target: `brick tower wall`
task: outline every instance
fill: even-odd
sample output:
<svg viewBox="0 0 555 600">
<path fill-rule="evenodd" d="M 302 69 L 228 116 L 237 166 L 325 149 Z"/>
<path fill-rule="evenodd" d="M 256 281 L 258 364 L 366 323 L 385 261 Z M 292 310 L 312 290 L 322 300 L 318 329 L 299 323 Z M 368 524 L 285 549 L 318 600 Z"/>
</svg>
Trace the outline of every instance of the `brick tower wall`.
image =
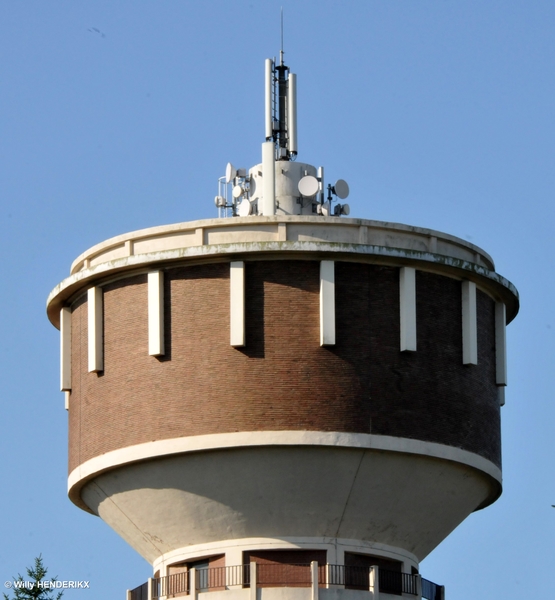
<svg viewBox="0 0 555 600">
<path fill-rule="evenodd" d="M 399 269 L 361 263 L 335 262 L 336 344 L 327 348 L 319 345 L 319 261 L 263 260 L 246 262 L 246 347 L 236 348 L 229 346 L 229 262 L 165 269 L 165 357 L 148 356 L 147 275 L 134 275 L 104 285 L 104 372 L 87 373 L 87 304 L 85 295 L 72 304 L 72 387 L 69 409 L 69 469 L 104 453 L 135 444 L 178 437 L 242 431 L 295 430 L 352 432 L 404 437 L 454 446 L 480 455 L 500 466 L 499 406 L 495 378 L 494 300 L 481 291 L 477 292 L 478 336 L 478 365 L 462 365 L 461 281 L 418 270 L 416 282 L 418 351 L 399 352 Z"/>
</svg>

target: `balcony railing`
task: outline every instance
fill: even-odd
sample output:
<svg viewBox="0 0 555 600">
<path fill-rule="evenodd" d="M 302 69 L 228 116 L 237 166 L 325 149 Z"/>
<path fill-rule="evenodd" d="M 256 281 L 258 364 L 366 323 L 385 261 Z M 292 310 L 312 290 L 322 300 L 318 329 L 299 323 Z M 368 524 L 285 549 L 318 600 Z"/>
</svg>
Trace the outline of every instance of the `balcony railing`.
<svg viewBox="0 0 555 600">
<path fill-rule="evenodd" d="M 220 591 L 236 588 L 247 588 L 254 584 L 257 588 L 276 587 L 311 587 L 316 588 L 341 587 L 347 589 L 367 590 L 373 592 L 372 599 L 377 598 L 379 592 L 400 596 L 404 594 L 414 596 L 416 600 L 444 600 L 444 587 L 415 575 L 371 567 L 337 565 L 297 564 L 256 564 L 252 563 L 243 565 L 195 569 L 189 571 L 152 579 L 127 593 L 127 600 L 154 600 L 191 595 L 191 586 L 196 597 L 196 592 Z"/>
<path fill-rule="evenodd" d="M 128 600 L 149 600 L 148 598 L 149 586 L 149 582 L 145 582 L 145 583 L 132 590 L 128 594 Z M 148 580 L 151 581 L 153 580 Z"/>
</svg>

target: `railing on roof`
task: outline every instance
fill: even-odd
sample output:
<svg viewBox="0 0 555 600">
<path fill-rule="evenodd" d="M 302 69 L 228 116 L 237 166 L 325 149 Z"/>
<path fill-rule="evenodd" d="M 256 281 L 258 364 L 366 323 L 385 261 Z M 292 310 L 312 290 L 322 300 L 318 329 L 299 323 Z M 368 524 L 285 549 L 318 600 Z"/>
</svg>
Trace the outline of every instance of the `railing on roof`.
<svg viewBox="0 0 555 600">
<path fill-rule="evenodd" d="M 422 598 L 428 600 L 444 600 L 444 587 L 434 583 L 426 579 L 422 578 Z"/>
<path fill-rule="evenodd" d="M 343 586 L 347 589 L 355 589 L 368 590 L 370 585 L 370 567 L 341 565 L 326 565 L 319 568 L 319 584 L 338 585 Z M 379 569 L 378 586 L 380 592 L 400 595 L 404 593 L 414 595 L 418 595 L 418 576 L 391 570 Z"/>
<path fill-rule="evenodd" d="M 377 575 L 377 579 L 379 592 L 401 596 L 405 594 L 428 600 L 444 600 L 444 588 L 417 575 L 369 567 L 325 564 L 317 566 L 317 581 L 313 581 L 311 564 L 256 564 L 256 576 L 252 573 L 250 564 L 223 567 L 216 567 L 196 569 L 194 578 L 196 591 L 221 591 L 233 588 L 248 588 L 254 578 L 256 587 L 306 587 L 317 586 L 323 588 L 331 586 L 340 586 L 346 589 L 371 590 L 373 585 L 373 576 Z M 192 578 L 189 571 L 152 579 L 128 593 L 128 600 L 155 600 L 189 595 Z M 149 582 L 151 587 L 149 596 Z"/>
<path fill-rule="evenodd" d="M 189 575 L 187 571 L 183 572 L 177 573 L 162 577 L 152 579 L 152 598 L 169 597 L 173 597 L 177 594 L 181 593 L 184 595 L 189 593 Z"/>
<path fill-rule="evenodd" d="M 148 582 L 146 582 L 132 590 L 128 594 L 128 600 L 148 600 Z"/>
</svg>

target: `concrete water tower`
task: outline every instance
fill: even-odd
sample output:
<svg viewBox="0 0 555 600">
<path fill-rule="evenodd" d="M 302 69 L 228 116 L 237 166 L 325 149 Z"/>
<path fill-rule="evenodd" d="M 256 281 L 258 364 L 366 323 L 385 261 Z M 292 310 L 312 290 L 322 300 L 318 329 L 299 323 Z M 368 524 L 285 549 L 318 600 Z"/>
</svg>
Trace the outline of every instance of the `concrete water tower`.
<svg viewBox="0 0 555 600">
<path fill-rule="evenodd" d="M 296 78 L 281 61 L 266 60 L 266 112 L 262 162 L 248 170 L 227 166 L 216 200 L 220 218 L 156 227 L 121 235 L 94 246 L 74 261 L 70 274 L 48 297 L 48 317 L 61 331 L 61 385 L 69 414 L 69 497 L 76 505 L 106 521 L 153 566 L 153 579 L 127 594 L 131 599 L 207 594 L 211 600 L 356 599 L 397 597 L 438 599 L 444 589 L 419 577 L 419 564 L 467 515 L 494 502 L 501 493 L 500 411 L 506 383 L 505 326 L 518 313 L 518 295 L 513 285 L 496 272 L 490 255 L 474 245 L 445 233 L 405 225 L 350 218 L 348 206 L 337 201 L 350 193 L 344 180 L 326 186 L 323 168 L 297 162 Z"/>
</svg>

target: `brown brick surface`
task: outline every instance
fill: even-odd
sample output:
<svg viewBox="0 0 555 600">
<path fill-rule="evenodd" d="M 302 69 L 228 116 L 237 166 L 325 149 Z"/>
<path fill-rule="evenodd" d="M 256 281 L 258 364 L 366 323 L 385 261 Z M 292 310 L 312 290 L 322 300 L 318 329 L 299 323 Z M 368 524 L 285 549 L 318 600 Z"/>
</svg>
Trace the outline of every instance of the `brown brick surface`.
<svg viewBox="0 0 555 600">
<path fill-rule="evenodd" d="M 102 374 L 87 373 L 87 306 L 85 297 L 73 305 L 73 386 L 70 404 L 70 469 L 95 456 L 125 446 L 161 439 L 201 434 L 261 430 L 310 430 L 372 433 L 407 437 L 457 446 L 475 452 L 500 464 L 499 415 L 495 382 L 494 303 L 487 295 L 478 292 L 479 366 L 462 366 L 460 281 L 424 272 L 417 272 L 418 352 L 399 353 L 399 308 L 398 269 L 358 263 L 336 262 L 336 347 L 319 347 L 319 261 L 255 261 L 246 263 L 246 347 L 240 350 L 229 346 L 229 262 L 165 270 L 166 357 L 148 357 L 147 292 L 146 275 L 130 277 L 104 286 L 105 368 Z"/>
</svg>

